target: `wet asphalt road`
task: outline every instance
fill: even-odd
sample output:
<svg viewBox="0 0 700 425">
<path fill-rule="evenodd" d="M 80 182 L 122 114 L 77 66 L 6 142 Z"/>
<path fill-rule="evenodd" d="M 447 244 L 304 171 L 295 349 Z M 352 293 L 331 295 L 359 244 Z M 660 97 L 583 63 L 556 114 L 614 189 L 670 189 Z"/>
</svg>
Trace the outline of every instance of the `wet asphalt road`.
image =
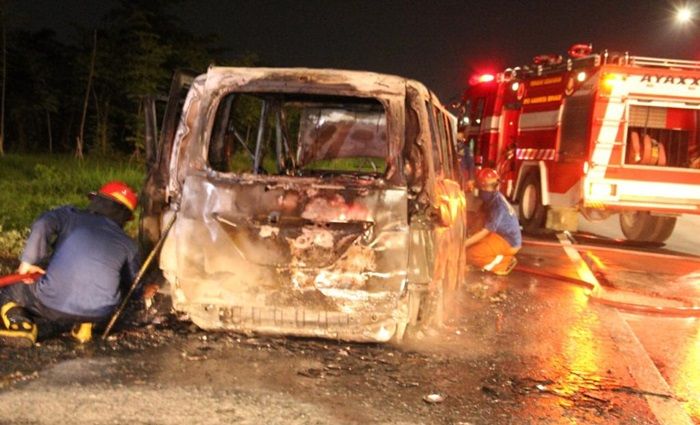
<svg viewBox="0 0 700 425">
<path fill-rule="evenodd" d="M 446 298 L 444 327 L 416 334 L 402 346 L 348 344 L 332 341 L 257 337 L 204 333 L 185 323 L 169 321 L 119 333 L 118 338 L 77 347 L 64 338 L 48 340 L 32 350 L 0 348 L 0 423 L 251 423 L 319 424 L 337 423 L 554 424 L 700 424 L 700 327 L 697 319 L 632 313 L 596 302 L 592 295 L 615 297 L 614 301 L 676 306 L 696 302 L 700 261 L 611 250 L 564 250 L 559 239 L 548 237 L 526 245 L 519 256 L 522 268 L 580 279 L 602 278 L 614 289 L 597 293 L 554 277 L 517 270 L 507 279 L 470 272 L 461 288 Z M 591 264 L 596 274 L 585 272 Z"/>
</svg>

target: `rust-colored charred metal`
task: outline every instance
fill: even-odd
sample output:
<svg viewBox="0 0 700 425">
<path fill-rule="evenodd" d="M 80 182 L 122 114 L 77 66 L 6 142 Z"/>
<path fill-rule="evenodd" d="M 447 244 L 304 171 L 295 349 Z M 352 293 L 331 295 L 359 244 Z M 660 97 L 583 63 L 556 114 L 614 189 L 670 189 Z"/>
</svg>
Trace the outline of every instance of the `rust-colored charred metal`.
<svg viewBox="0 0 700 425">
<path fill-rule="evenodd" d="M 399 340 L 408 325 L 439 314 L 443 288 L 455 287 L 459 276 L 466 215 L 454 159 L 455 121 L 422 84 L 398 77 L 362 72 L 299 69 L 213 68 L 195 79 L 184 102 L 168 161 L 158 163 L 168 182 L 158 182 L 166 192 L 161 220 L 179 208 L 177 221 L 163 248 L 159 265 L 170 284 L 174 308 L 185 313 L 201 328 L 324 337 L 360 341 Z"/>
</svg>

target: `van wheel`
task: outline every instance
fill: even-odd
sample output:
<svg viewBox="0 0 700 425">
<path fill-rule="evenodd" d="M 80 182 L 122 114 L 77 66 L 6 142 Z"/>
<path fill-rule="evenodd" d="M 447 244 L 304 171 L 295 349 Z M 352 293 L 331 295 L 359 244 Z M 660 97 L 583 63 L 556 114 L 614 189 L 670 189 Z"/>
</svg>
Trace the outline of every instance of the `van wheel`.
<svg viewBox="0 0 700 425">
<path fill-rule="evenodd" d="M 649 212 L 633 211 L 620 213 L 620 226 L 623 233 L 628 240 L 640 242 L 663 242 L 669 238 L 675 227 L 676 221 L 676 217 L 666 217 L 652 216 Z"/>
<path fill-rule="evenodd" d="M 518 197 L 519 201 L 519 217 L 524 230 L 528 232 L 534 232 L 544 228 L 547 211 L 547 207 L 542 204 L 542 196 L 541 183 L 539 173 L 530 173 L 525 178 Z"/>
</svg>

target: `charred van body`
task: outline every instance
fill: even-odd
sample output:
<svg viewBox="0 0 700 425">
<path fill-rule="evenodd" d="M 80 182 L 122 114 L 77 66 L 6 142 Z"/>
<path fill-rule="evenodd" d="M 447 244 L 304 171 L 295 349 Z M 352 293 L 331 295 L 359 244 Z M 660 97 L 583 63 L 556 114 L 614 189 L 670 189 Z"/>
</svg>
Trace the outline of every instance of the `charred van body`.
<svg viewBox="0 0 700 425">
<path fill-rule="evenodd" d="M 422 84 L 402 78 L 365 72 L 302 69 L 213 68 L 199 77 L 176 76 L 158 142 L 151 132 L 150 167 L 141 226 L 144 242 L 157 240 L 166 217 L 177 213 L 177 221 L 167 236 L 160 258 L 160 267 L 170 286 L 174 308 L 188 315 L 196 325 L 206 329 L 324 337 L 361 341 L 400 339 L 408 326 L 430 318 L 440 320 L 445 289 L 455 287 L 462 267 L 462 244 L 466 228 L 465 200 L 460 188 L 455 146 L 456 120 Z"/>
</svg>

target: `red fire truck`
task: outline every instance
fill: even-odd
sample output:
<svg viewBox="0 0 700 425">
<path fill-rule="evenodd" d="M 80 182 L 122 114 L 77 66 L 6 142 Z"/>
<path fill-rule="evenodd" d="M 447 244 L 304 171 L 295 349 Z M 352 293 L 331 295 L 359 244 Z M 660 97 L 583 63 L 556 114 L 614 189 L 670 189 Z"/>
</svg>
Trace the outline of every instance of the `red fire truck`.
<svg viewBox="0 0 700 425">
<path fill-rule="evenodd" d="M 559 55 L 538 55 L 528 65 L 507 69 L 500 73 L 475 76 L 464 94 L 460 121 L 469 147 L 473 150 L 477 165 L 496 167 L 503 179 L 502 190 L 511 201 L 518 203 L 521 222 L 528 231 L 544 227 L 557 230 L 576 230 L 579 211 L 589 220 L 602 219 L 619 212 L 621 229 L 628 240 L 662 242 L 671 236 L 677 217 L 682 214 L 700 214 L 700 61 L 677 60 L 633 56 L 609 52 L 593 53 L 590 45 L 577 44 L 571 47 L 566 58 Z"/>
</svg>

